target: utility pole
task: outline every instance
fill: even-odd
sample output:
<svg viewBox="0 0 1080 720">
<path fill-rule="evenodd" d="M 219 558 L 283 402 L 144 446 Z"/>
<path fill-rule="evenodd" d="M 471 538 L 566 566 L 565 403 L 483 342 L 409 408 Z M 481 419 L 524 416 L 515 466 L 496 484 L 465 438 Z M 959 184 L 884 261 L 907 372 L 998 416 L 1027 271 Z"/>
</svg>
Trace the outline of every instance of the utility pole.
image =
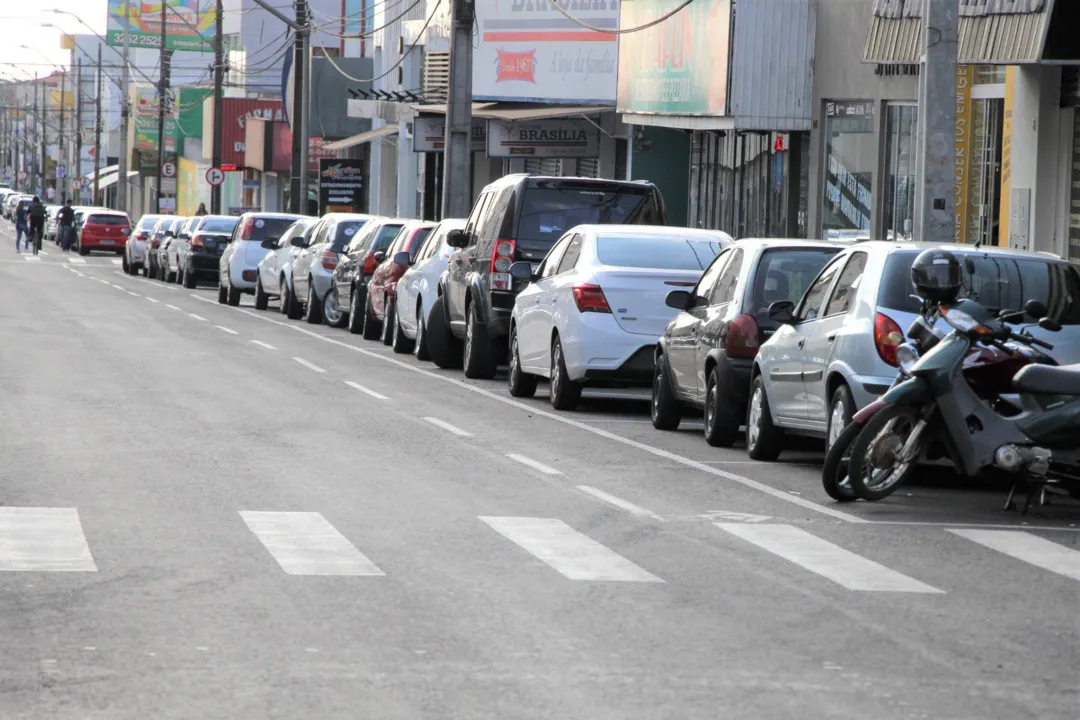
<svg viewBox="0 0 1080 720">
<path fill-rule="evenodd" d="M 36 193 L 45 201 L 45 196 L 47 188 L 47 120 L 48 105 L 47 90 L 47 84 L 44 77 L 41 84 L 41 124 L 40 135 L 41 151 L 40 149 L 41 174 L 40 193 Z"/>
<path fill-rule="evenodd" d="M 172 52 L 167 49 L 167 28 L 166 21 L 168 4 L 162 0 L 161 12 L 160 45 L 160 73 L 159 96 L 158 125 L 158 152 L 156 173 L 157 183 L 157 191 L 155 195 L 155 213 L 161 214 L 162 180 L 162 167 L 165 161 L 165 122 L 168 103 L 171 59 Z"/>
<path fill-rule="evenodd" d="M 76 60 L 75 95 L 75 146 L 74 173 L 69 169 L 69 182 L 74 178 L 79 178 L 79 186 L 75 188 L 75 195 L 81 194 L 81 179 L 82 123 L 82 96 L 81 89 L 82 85 L 81 64 L 81 58 Z"/>
<path fill-rule="evenodd" d="M 57 199 L 65 203 L 67 199 L 67 187 L 66 178 L 61 176 L 66 174 L 66 167 L 61 172 L 61 163 L 67 165 L 64 153 L 64 127 L 66 96 L 66 79 L 67 71 L 61 71 L 61 85 L 59 117 L 58 148 L 58 155 L 55 186 Z"/>
<path fill-rule="evenodd" d="M 97 53 L 97 81 L 96 85 L 97 95 L 95 118 L 95 144 L 94 167 L 93 197 L 91 202 L 95 205 L 99 204 L 99 179 L 101 164 L 102 103 L 103 88 L 102 82 L 101 44 L 99 43 Z"/>
<path fill-rule="evenodd" d="M 472 90 L 472 34 L 475 12 L 474 0 L 453 0 L 451 12 L 452 32 L 450 46 L 450 63 L 449 86 L 446 113 L 446 143 L 444 153 L 444 174 L 442 192 L 443 218 L 463 218 L 469 215 L 472 191 L 471 164 Z"/>
<path fill-rule="evenodd" d="M 121 211 L 127 211 L 128 189 L 129 129 L 129 121 L 130 109 L 128 97 L 129 87 L 129 54 L 130 30 L 130 6 L 131 0 L 124 0 L 124 17 L 122 67 L 121 71 L 120 102 L 121 115 L 120 128 L 120 149 L 118 161 L 117 200 L 117 209 Z"/>
<path fill-rule="evenodd" d="M 306 214 L 308 190 L 308 137 L 307 133 L 308 119 L 307 96 L 309 92 L 310 74 L 310 33 L 306 0 L 296 0 L 296 12 L 293 72 L 293 107 L 289 110 L 293 120 L 292 174 L 290 193 L 290 212 L 300 214 Z"/>
<path fill-rule="evenodd" d="M 33 145 L 33 152 L 31 157 L 32 169 L 29 185 L 32 191 L 36 192 L 39 174 L 38 165 L 38 161 L 37 144 L 40 138 L 40 127 L 38 111 L 38 76 L 35 72 L 32 89 L 33 93 L 34 144 Z"/>
<path fill-rule="evenodd" d="M 224 69 L 223 0 L 217 0 L 216 7 L 214 69 L 213 113 L 212 166 L 218 168 L 222 162 L 223 126 L 223 87 Z M 221 214 L 221 185 L 212 185 L 211 190 L 211 214 Z"/>
<path fill-rule="evenodd" d="M 955 237 L 956 90 L 958 39 L 958 3 L 954 0 L 924 0 L 922 26 L 923 53 L 920 65 L 920 90 L 917 125 L 918 136 L 914 236 L 915 241 L 943 243 L 953 242 Z"/>
</svg>

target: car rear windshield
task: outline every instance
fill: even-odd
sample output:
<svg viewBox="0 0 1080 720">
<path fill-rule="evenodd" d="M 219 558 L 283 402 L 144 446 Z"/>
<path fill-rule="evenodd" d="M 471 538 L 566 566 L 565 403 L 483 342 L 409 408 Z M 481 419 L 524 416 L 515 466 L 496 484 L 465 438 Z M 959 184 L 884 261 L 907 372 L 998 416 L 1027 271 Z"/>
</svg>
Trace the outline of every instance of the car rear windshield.
<svg viewBox="0 0 1080 720">
<path fill-rule="evenodd" d="M 90 224 L 116 226 L 127 226 L 130 224 L 128 218 L 123 216 L 111 215 L 90 215 L 86 222 Z"/>
<path fill-rule="evenodd" d="M 647 212 L 652 206 L 652 189 L 648 186 L 605 187 L 592 185 L 552 184 L 538 187 L 527 187 L 524 192 L 517 223 L 517 246 L 528 251 L 547 251 L 567 230 L 582 224 L 632 224 L 661 222 L 654 212 Z"/>
<path fill-rule="evenodd" d="M 402 228 L 403 224 L 387 224 L 380 228 L 370 249 L 371 252 L 385 251 L 388 248 Z"/>
<path fill-rule="evenodd" d="M 798 302 L 824 266 L 839 250 L 815 248 L 785 248 L 765 251 L 759 263 L 747 313 L 753 315 L 761 322 L 766 318 L 769 307 L 772 303 L 780 301 Z"/>
<path fill-rule="evenodd" d="M 605 236 L 598 236 L 596 243 L 597 257 L 601 263 L 612 266 L 661 269 L 666 270 L 704 270 L 712 261 L 721 248 L 719 242 L 697 238 Z"/>
<path fill-rule="evenodd" d="M 406 249 L 413 253 L 415 255 L 430 234 L 434 228 L 432 227 L 424 227 L 417 230 L 413 235 Z"/>
<path fill-rule="evenodd" d="M 247 240 L 257 242 L 261 242 L 270 239 L 275 239 L 280 238 L 291 225 L 296 222 L 296 218 L 271 218 L 257 217 L 252 221 L 250 234 Z"/>
<path fill-rule="evenodd" d="M 138 227 L 139 230 L 151 230 L 154 226 L 160 219 L 159 217 L 144 216 L 139 222 Z"/>
<path fill-rule="evenodd" d="M 204 220 L 198 228 L 198 232 L 203 233 L 231 233 L 237 224 L 238 219 L 232 219 L 217 218 Z"/>
<path fill-rule="evenodd" d="M 342 252 L 355 235 L 366 224 L 367 220 L 349 220 L 339 222 L 335 229 L 334 241 L 333 239 L 331 250 L 337 252 Z"/>
</svg>

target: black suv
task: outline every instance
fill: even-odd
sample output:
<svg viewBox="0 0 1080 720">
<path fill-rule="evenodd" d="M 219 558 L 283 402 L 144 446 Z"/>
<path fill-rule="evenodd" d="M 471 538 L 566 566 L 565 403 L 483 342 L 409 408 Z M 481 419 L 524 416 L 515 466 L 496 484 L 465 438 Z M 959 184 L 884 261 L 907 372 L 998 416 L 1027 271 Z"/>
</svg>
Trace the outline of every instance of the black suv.
<svg viewBox="0 0 1080 720">
<path fill-rule="evenodd" d="M 464 229 L 449 231 L 446 242 L 455 248 L 439 286 L 440 301 L 431 310 L 427 340 L 432 360 L 441 368 L 463 366 L 468 378 L 491 378 L 507 355 L 507 336 L 515 297 L 528 283 L 511 277 L 509 267 L 518 260 L 532 263 L 535 269 L 558 239 L 569 229 L 584 224 L 618 224 L 667 225 L 668 220 L 663 198 L 655 186 L 647 182 L 535 176 L 514 173 L 485 186 L 474 205 Z"/>
</svg>

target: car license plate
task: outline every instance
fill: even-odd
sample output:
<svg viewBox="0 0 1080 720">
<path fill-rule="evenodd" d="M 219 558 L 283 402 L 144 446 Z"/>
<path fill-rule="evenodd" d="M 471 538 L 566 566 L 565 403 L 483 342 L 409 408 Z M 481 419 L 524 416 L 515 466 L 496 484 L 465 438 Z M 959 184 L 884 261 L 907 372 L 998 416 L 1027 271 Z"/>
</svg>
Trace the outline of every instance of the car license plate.
<svg viewBox="0 0 1080 720">
<path fill-rule="evenodd" d="M 103 239 L 99 241 L 101 245 L 113 245 L 114 240 L 108 239 Z"/>
</svg>

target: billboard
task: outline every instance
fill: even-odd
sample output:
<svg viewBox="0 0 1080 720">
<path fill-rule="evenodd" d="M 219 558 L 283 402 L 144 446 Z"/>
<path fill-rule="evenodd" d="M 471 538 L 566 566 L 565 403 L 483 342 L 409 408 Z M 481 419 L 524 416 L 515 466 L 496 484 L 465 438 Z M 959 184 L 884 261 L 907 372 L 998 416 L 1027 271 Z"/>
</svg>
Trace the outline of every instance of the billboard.
<svg viewBox="0 0 1080 720">
<path fill-rule="evenodd" d="M 319 180 L 319 197 L 321 212 L 358 212 L 363 206 L 363 192 L 366 160 L 346 159 L 324 159 L 320 159 Z"/>
<path fill-rule="evenodd" d="M 732 0 L 696 0 L 657 25 L 641 31 L 620 35 L 617 110 L 629 113 L 724 116 L 727 111 L 727 83 Z M 680 7 L 682 0 L 624 0 L 621 5 L 620 28 L 635 28 L 655 21 Z"/>
<path fill-rule="evenodd" d="M 565 17 L 549 1 L 489 0 L 476 5 L 476 19 L 479 29 L 478 43 L 474 50 L 473 79 L 473 96 L 475 100 L 498 100 L 611 105 L 616 97 L 618 62 L 618 39 L 616 35 L 586 28 Z M 574 15 L 595 28 L 617 29 L 619 21 L 619 0 L 595 3 L 561 3 L 571 7 Z"/>
<path fill-rule="evenodd" d="M 161 0 L 108 0 L 107 13 L 107 44 L 114 46 L 123 45 L 125 32 L 129 35 L 130 47 L 161 48 L 162 8 L 166 4 L 165 26 L 166 48 L 178 51 L 212 52 L 216 10 L 216 0 L 170 0 L 166 3 Z M 125 28 L 125 3 L 130 25 Z"/>
<path fill-rule="evenodd" d="M 158 147 L 158 118 L 160 103 L 156 88 L 144 85 L 137 85 L 132 87 L 131 114 L 133 121 L 133 148 L 141 151 L 156 152 Z M 166 110 L 165 125 L 165 152 L 176 152 L 177 129 L 175 116 L 171 108 Z"/>
</svg>

